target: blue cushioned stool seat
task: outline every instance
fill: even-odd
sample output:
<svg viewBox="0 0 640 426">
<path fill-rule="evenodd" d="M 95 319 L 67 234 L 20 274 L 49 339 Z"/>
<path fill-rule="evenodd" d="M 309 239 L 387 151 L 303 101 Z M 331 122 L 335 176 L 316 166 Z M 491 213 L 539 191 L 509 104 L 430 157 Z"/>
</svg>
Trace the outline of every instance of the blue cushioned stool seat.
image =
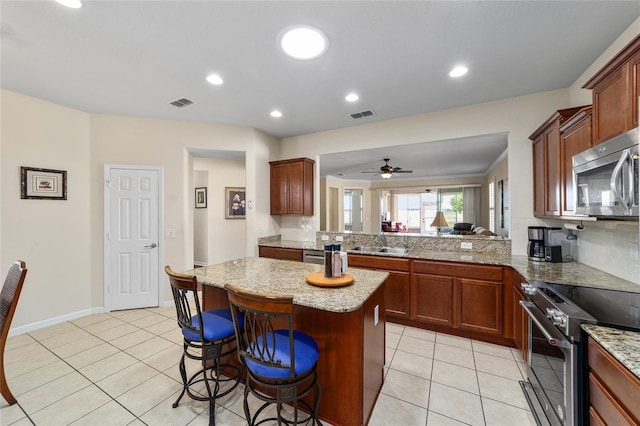
<svg viewBox="0 0 640 426">
<path fill-rule="evenodd" d="M 202 312 L 202 315 L 204 330 L 203 334 L 205 341 L 213 341 L 223 339 L 235 334 L 231 312 L 229 309 L 216 309 Z M 200 341 L 199 324 L 199 316 L 196 315 L 191 318 L 191 326 L 195 328 L 196 332 L 183 328 L 182 333 L 184 337 L 192 341 Z"/>
<path fill-rule="evenodd" d="M 277 367 L 265 365 L 254 361 L 248 358 L 246 360 L 247 367 L 252 373 L 266 378 L 275 379 L 285 379 L 290 377 L 290 372 L 291 358 L 289 340 L 289 330 L 277 330 L 274 332 L 275 340 L 265 339 L 268 347 L 272 351 L 274 341 L 276 350 L 274 358 L 281 361 L 283 367 Z M 295 375 L 298 376 L 303 374 L 314 366 L 317 362 L 319 354 L 318 347 L 315 341 L 307 334 L 295 329 L 293 333 L 294 341 L 295 367 Z M 249 344 L 247 351 L 251 352 L 254 345 L 262 345 L 263 341 L 260 339 Z"/>
</svg>

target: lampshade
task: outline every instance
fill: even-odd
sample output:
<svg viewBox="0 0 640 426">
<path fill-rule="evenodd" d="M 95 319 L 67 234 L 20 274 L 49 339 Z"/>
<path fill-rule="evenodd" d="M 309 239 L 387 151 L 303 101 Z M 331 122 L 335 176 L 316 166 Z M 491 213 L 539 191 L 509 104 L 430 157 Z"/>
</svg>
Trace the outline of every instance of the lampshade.
<svg viewBox="0 0 640 426">
<path fill-rule="evenodd" d="M 443 213 L 440 211 L 438 211 L 433 221 L 430 226 L 439 228 L 442 227 L 446 227 L 449 225 L 448 224 L 445 219 Z"/>
</svg>

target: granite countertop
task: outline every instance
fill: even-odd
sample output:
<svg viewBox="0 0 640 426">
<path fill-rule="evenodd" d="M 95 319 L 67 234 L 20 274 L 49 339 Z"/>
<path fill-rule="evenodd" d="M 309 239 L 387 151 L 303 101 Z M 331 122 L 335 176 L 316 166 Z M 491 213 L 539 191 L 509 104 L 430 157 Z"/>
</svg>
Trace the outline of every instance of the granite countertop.
<svg viewBox="0 0 640 426">
<path fill-rule="evenodd" d="M 380 286 L 386 279 L 389 273 L 355 268 L 348 271 L 355 279 L 354 283 L 343 287 L 323 287 L 312 285 L 306 282 L 305 276 L 312 272 L 324 270 L 322 265 L 270 259 L 248 257 L 240 259 L 187 271 L 196 275 L 200 283 L 222 288 L 228 283 L 249 291 L 265 295 L 293 295 L 293 304 L 334 312 L 350 312 L 359 309 Z"/>
<path fill-rule="evenodd" d="M 640 379 L 640 332 L 636 332 L 589 324 L 583 324 L 582 327 L 587 333 L 591 337 L 610 353 L 616 359 L 632 372 L 634 375 Z"/>
<path fill-rule="evenodd" d="M 350 250 L 350 246 L 344 245 L 343 248 L 350 254 L 410 258 L 416 259 L 505 266 L 511 266 L 527 280 L 535 280 L 588 287 L 601 288 L 640 293 L 640 285 L 617 277 L 592 267 L 575 261 L 563 263 L 537 262 L 531 261 L 525 255 L 506 255 L 494 253 L 485 253 L 473 250 L 463 251 L 432 250 L 420 248 L 414 248 L 407 254 L 379 253 L 368 253 Z M 277 240 L 259 244 L 263 246 L 302 249 L 310 249 L 323 250 L 322 244 L 312 241 L 299 241 Z"/>
</svg>

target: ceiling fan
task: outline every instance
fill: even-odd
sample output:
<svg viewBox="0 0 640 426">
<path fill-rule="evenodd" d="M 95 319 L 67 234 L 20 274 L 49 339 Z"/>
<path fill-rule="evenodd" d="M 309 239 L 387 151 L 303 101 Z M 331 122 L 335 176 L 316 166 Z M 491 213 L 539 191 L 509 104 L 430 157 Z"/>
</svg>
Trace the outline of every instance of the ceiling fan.
<svg viewBox="0 0 640 426">
<path fill-rule="evenodd" d="M 379 174 L 384 179 L 389 179 L 393 174 L 398 173 L 413 173 L 413 170 L 404 170 L 400 167 L 393 167 L 389 165 L 390 159 L 386 158 L 388 159 L 383 159 L 386 165 L 381 166 L 379 171 L 364 171 L 361 173 L 372 173 Z"/>
</svg>

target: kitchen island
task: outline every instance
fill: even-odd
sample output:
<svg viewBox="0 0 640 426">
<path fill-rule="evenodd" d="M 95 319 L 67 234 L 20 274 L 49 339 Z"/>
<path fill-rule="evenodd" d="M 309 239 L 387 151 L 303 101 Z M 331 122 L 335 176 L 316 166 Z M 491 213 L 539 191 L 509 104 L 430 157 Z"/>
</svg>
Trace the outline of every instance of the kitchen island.
<svg viewBox="0 0 640 426">
<path fill-rule="evenodd" d="M 367 424 L 383 382 L 385 351 L 385 328 L 384 283 L 389 273 L 352 268 L 349 272 L 355 279 L 354 283 L 343 287 L 319 287 L 307 283 L 305 279 L 307 274 L 321 270 L 324 266 L 262 258 L 246 258 L 195 269 L 199 283 L 203 284 L 202 296 L 204 309 L 229 307 L 225 284 L 232 284 L 245 290 L 260 294 L 293 295 L 294 309 L 294 327 L 311 335 L 317 342 L 320 352 L 317 370 L 322 392 L 319 408 L 319 415 L 322 420 L 338 425 L 358 425 Z"/>
</svg>

